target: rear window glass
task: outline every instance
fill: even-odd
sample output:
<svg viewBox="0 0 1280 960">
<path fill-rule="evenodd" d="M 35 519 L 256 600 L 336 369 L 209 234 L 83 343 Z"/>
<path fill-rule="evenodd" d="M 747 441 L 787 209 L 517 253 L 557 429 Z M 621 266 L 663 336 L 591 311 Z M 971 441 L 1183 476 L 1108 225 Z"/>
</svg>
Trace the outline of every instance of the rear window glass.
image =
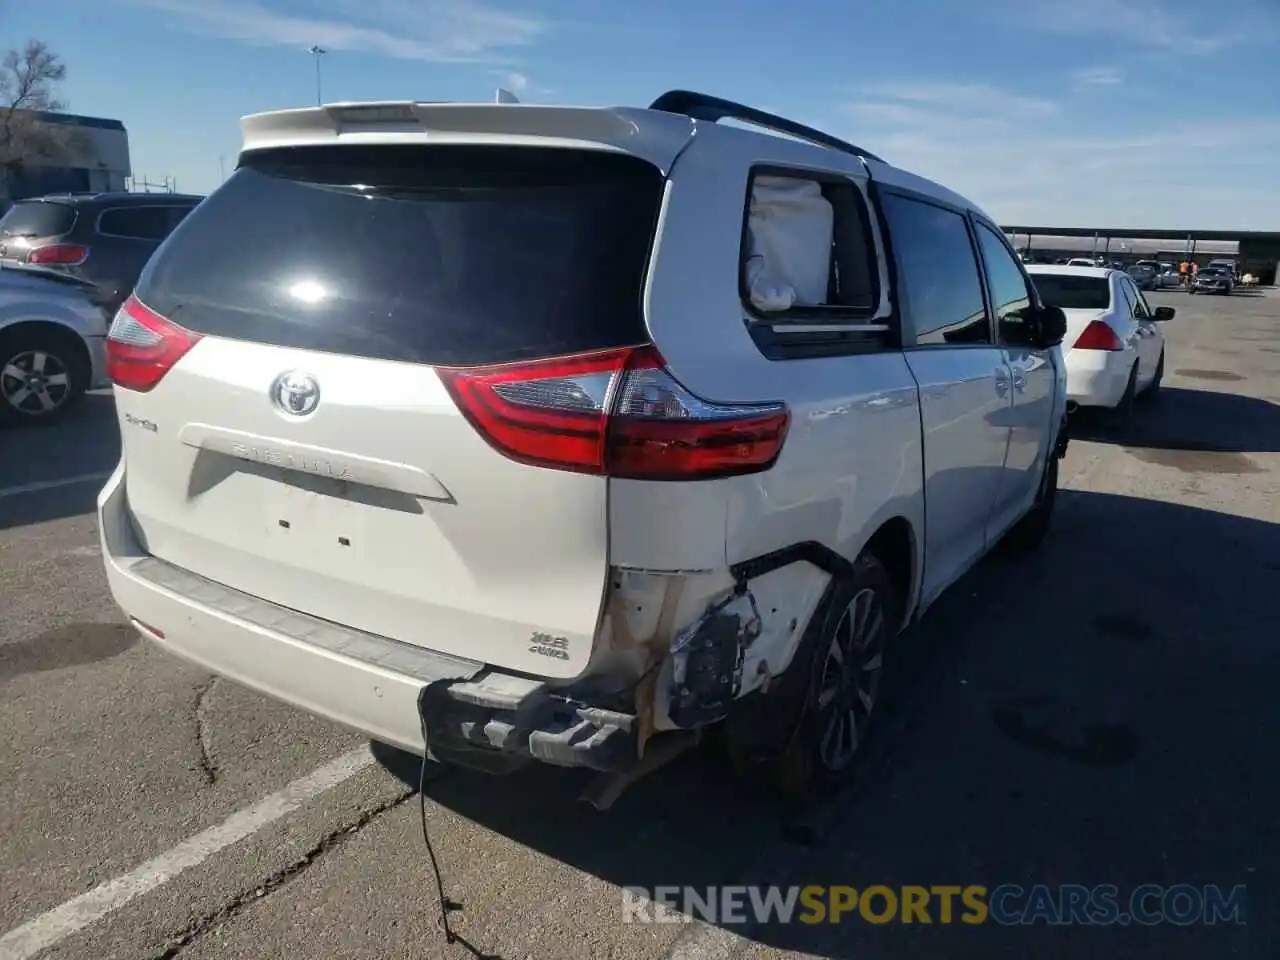
<svg viewBox="0 0 1280 960">
<path fill-rule="evenodd" d="M 102 234 L 111 236 L 131 239 L 157 241 L 163 240 L 173 228 L 178 219 L 173 212 L 176 208 L 161 206 L 136 206 L 130 207 L 109 208 L 103 211 L 98 220 L 98 231 Z"/>
<path fill-rule="evenodd" d="M 1033 274 L 1032 279 L 1043 302 L 1047 305 L 1068 309 L 1106 310 L 1111 304 L 1109 281 L 1105 278 L 1046 274 Z"/>
<path fill-rule="evenodd" d="M 352 355 L 444 365 L 499 363 L 624 345 L 647 340 L 641 307 L 642 287 L 663 188 L 662 174 L 651 165 L 627 156 L 565 149 L 434 146 L 347 146 L 268 150 L 245 155 L 234 175 L 184 220 L 145 271 L 137 287 L 140 300 L 186 328 L 211 335 Z"/>
<path fill-rule="evenodd" d="M 75 224 L 76 212 L 74 208 L 65 204 L 48 202 L 18 202 L 0 220 L 0 235 L 11 237 L 41 237 L 60 236 L 70 231 Z"/>
</svg>

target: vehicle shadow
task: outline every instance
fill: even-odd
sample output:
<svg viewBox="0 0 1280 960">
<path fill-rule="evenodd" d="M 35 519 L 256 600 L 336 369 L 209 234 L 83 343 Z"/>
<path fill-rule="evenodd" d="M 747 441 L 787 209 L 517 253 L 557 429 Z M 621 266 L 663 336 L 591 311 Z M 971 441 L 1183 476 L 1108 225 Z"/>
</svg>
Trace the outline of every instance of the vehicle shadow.
<svg viewBox="0 0 1280 960">
<path fill-rule="evenodd" d="M 586 778 L 548 768 L 532 768 L 501 780 L 461 771 L 441 779 L 427 790 L 434 801 L 483 826 L 617 886 L 704 888 L 748 882 L 798 885 L 901 886 L 1111 883 L 1128 892 L 1142 883 L 1248 885 L 1248 924 L 1123 928 L 979 925 L 942 921 L 935 901 L 931 925 L 869 922 L 855 910 L 840 923 L 755 923 L 731 928 L 739 937 L 781 950 L 851 960 L 868 956 L 925 958 L 1111 955 L 1130 957 L 1268 956 L 1280 929 L 1273 891 L 1280 889 L 1280 831 L 1271 813 L 1280 799 L 1280 772 L 1273 763 L 1280 667 L 1272 646 L 1280 631 L 1280 608 L 1270 601 L 1280 583 L 1280 530 L 1276 525 L 1166 502 L 1064 490 L 1051 542 L 1032 558 L 996 554 L 955 585 L 899 647 L 897 683 L 876 744 L 853 787 L 797 823 L 758 781 L 734 777 L 708 750 L 693 754 L 635 786 L 608 813 L 598 814 L 575 800 Z M 387 748 L 376 750 L 385 767 L 416 787 L 419 763 Z M 456 900 L 501 896 L 497 877 L 492 889 L 450 890 Z M 484 930 L 462 932 L 483 950 Z"/>
<path fill-rule="evenodd" d="M 1083 408 L 1072 416 L 1071 428 L 1073 437 L 1094 442 L 1191 454 L 1239 454 L 1280 452 L 1280 406 L 1264 399 L 1232 393 L 1163 386 L 1157 399 L 1139 399 L 1130 423 L 1121 430 L 1109 426 L 1105 415 Z M 1232 375 L 1223 371 L 1185 371 L 1186 376 L 1201 376 L 1207 380 Z"/>
<path fill-rule="evenodd" d="M 120 457 L 120 439 L 113 398 L 109 392 L 94 392 L 85 397 L 82 407 L 62 422 L 45 427 L 19 426 L 0 428 L 0 530 L 85 514 L 95 509 L 97 494 L 105 478 L 114 468 Z M 59 484 L 67 479 L 79 482 Z"/>
</svg>

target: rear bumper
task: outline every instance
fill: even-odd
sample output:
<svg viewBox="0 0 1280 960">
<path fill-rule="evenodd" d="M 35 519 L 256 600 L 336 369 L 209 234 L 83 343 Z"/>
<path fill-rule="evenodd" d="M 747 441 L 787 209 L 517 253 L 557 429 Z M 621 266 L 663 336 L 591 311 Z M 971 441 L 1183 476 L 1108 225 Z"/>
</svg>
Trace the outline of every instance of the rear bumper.
<svg viewBox="0 0 1280 960">
<path fill-rule="evenodd" d="M 350 629 L 275 605 L 200 577 L 144 553 L 129 523 L 122 464 L 107 482 L 98 501 L 100 536 L 107 576 L 113 596 L 141 634 L 164 649 L 211 672 L 392 745 L 421 755 L 428 750 L 433 758 L 498 772 L 531 760 L 603 770 L 624 770 L 635 763 L 637 726 L 635 715 L 592 706 L 552 690 L 541 681 L 491 670 L 486 665 Z"/>
<path fill-rule="evenodd" d="M 1072 350 L 1067 357 L 1067 399 L 1083 407 L 1098 407 L 1115 408 L 1122 398 L 1136 357 L 1133 351 Z"/>
</svg>

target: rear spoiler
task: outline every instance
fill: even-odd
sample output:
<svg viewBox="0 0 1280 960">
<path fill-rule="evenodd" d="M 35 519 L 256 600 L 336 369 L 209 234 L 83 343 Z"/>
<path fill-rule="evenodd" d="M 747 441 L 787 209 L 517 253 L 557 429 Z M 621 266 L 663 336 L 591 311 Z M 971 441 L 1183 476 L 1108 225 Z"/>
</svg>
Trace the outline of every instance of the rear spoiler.
<svg viewBox="0 0 1280 960">
<path fill-rule="evenodd" d="M 656 111 L 625 107 L 605 108 L 549 106 L 514 103 L 432 103 L 412 101 L 342 103 L 250 115 L 241 119 L 244 151 L 296 146 L 319 146 L 343 143 L 450 143 L 546 146 L 600 150 L 630 154 L 655 164 L 665 175 L 694 133 L 694 119 Z"/>
</svg>

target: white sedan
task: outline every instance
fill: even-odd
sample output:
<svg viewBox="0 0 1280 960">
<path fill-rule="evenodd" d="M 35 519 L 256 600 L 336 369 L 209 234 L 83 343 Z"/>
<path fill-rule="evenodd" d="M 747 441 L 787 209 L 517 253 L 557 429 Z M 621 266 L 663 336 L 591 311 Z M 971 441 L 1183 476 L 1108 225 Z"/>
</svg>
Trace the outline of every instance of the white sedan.
<svg viewBox="0 0 1280 960">
<path fill-rule="evenodd" d="M 1159 390 L 1164 374 L 1165 342 L 1160 324 L 1173 318 L 1175 309 L 1165 306 L 1152 308 L 1126 272 L 1107 268 L 1048 265 L 1030 265 L 1026 268 L 1045 304 L 1062 307 L 1067 319 L 1067 332 L 1062 344 L 1067 370 L 1067 389 L 1069 406 L 1108 408 L 1123 418 L 1129 414 L 1134 399 L 1143 392 L 1151 396 Z"/>
</svg>

